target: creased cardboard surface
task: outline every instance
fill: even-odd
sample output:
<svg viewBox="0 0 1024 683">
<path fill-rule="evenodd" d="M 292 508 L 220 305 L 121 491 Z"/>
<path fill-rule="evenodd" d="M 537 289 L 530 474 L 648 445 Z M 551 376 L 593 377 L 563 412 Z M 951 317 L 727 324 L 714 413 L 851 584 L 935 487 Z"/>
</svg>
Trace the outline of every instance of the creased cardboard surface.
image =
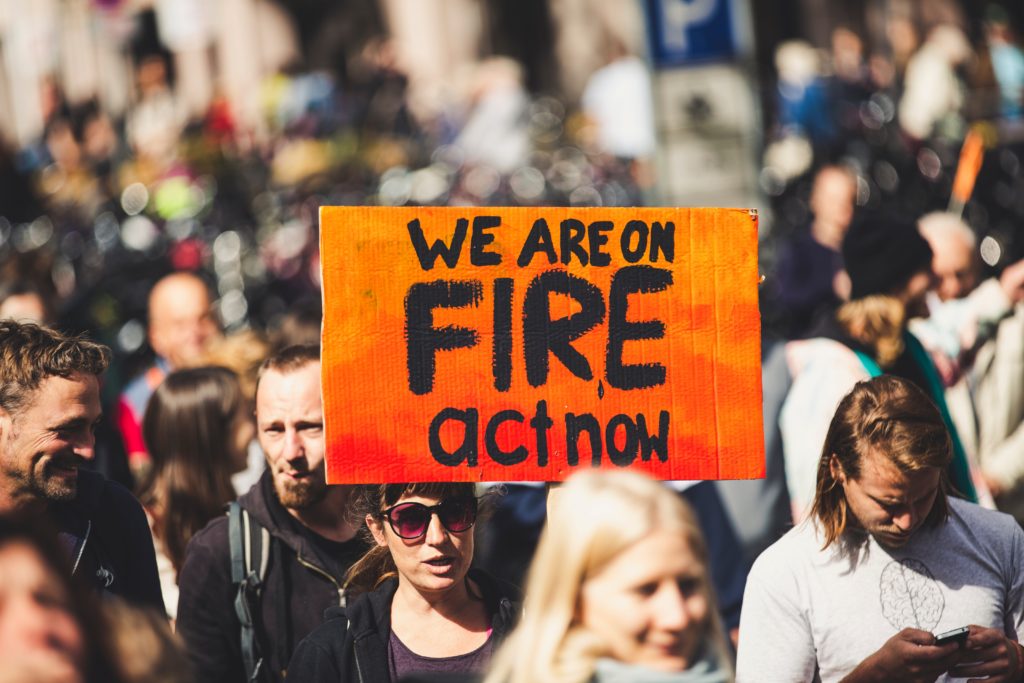
<svg viewBox="0 0 1024 683">
<path fill-rule="evenodd" d="M 580 467 L 633 467 L 663 479 L 729 479 L 762 477 L 764 470 L 761 400 L 756 214 L 737 209 L 619 208 L 410 208 L 322 207 L 321 252 L 324 297 L 323 378 L 328 480 L 332 483 L 431 481 L 560 481 Z M 464 234 L 460 249 L 430 258 L 429 246 L 453 246 L 453 235 Z"/>
</svg>

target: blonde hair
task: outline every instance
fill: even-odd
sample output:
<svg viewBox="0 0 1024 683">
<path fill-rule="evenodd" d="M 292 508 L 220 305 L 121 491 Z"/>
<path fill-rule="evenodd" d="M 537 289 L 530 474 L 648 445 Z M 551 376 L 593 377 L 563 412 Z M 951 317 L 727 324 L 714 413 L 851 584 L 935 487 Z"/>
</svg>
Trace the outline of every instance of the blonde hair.
<svg viewBox="0 0 1024 683">
<path fill-rule="evenodd" d="M 854 340 L 868 348 L 874 358 L 882 368 L 888 368 L 897 360 L 904 350 L 903 332 L 906 313 L 903 303 L 897 298 L 886 295 L 871 295 L 844 303 L 837 311 L 836 318 L 843 331 Z"/>
<path fill-rule="evenodd" d="M 258 374 L 261 366 L 270 353 L 270 346 L 262 334 L 252 330 L 242 330 L 225 336 L 216 338 L 210 341 L 200 358 L 192 366 L 215 365 L 226 367 L 236 373 L 244 396 L 250 403 L 254 403 Z"/>
<path fill-rule="evenodd" d="M 583 471 L 570 478 L 550 507 L 549 516 L 528 574 L 522 621 L 498 653 L 485 683 L 582 683 L 591 679 L 598 659 L 609 655 L 610 647 L 578 622 L 582 585 L 630 547 L 655 532 L 668 531 L 683 534 L 694 556 L 704 567 L 702 586 L 710 608 L 701 639 L 716 652 L 721 663 L 728 663 L 727 651 L 707 570 L 707 552 L 694 514 L 678 495 L 648 477 L 628 471 Z"/>
</svg>

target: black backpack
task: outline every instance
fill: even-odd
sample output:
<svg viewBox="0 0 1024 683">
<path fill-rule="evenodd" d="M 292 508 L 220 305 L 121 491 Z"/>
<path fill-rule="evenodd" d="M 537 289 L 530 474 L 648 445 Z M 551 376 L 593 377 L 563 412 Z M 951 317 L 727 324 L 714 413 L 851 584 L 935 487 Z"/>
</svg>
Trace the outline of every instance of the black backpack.
<svg viewBox="0 0 1024 683">
<path fill-rule="evenodd" d="M 232 581 L 238 589 L 234 605 L 240 624 L 241 651 L 246 674 L 246 681 L 253 683 L 261 679 L 263 659 L 259 651 L 256 634 L 256 626 L 262 582 L 266 573 L 269 555 L 270 533 L 253 519 L 237 501 L 232 501 L 228 508 L 230 550 Z"/>
</svg>

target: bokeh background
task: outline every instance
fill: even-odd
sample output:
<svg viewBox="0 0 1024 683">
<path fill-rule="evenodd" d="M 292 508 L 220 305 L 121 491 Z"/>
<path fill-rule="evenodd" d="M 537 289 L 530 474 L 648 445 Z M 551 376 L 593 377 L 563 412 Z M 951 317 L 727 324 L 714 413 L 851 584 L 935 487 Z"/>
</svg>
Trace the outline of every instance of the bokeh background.
<svg viewBox="0 0 1024 683">
<path fill-rule="evenodd" d="M 89 332 L 118 351 L 112 388 L 147 362 L 145 300 L 152 282 L 172 269 L 194 269 L 209 280 L 226 330 L 273 327 L 287 310 L 319 299 L 318 207 L 324 205 L 660 205 L 752 207 L 761 213 L 762 268 L 770 284 L 775 245 L 809 222 L 808 194 L 814 171 L 825 163 L 842 163 L 856 172 L 858 206 L 896 205 L 913 213 L 946 208 L 964 136 L 972 128 L 986 140 L 984 163 L 964 215 L 978 233 L 981 256 L 991 271 L 1023 256 L 1024 178 L 1021 174 L 1024 59 L 1016 43 L 1022 5 L 947 0 L 203 0 L 0 0 L 0 282 L 30 282 L 46 292 L 61 327 Z M 768 335 L 775 324 L 769 310 L 764 320 Z"/>
</svg>

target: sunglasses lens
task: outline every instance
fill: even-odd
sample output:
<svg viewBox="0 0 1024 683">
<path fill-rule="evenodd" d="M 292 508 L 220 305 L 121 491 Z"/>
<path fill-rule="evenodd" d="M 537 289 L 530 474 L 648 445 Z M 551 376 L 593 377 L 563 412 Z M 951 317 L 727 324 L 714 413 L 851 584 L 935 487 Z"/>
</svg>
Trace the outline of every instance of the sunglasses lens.
<svg viewBox="0 0 1024 683">
<path fill-rule="evenodd" d="M 439 510 L 439 516 L 443 525 L 451 532 L 460 532 L 465 531 L 472 527 L 475 522 L 477 510 L 476 499 L 470 498 L 468 499 L 450 499 L 443 502 Z"/>
<path fill-rule="evenodd" d="M 397 506 L 390 511 L 389 521 L 396 534 L 403 538 L 415 538 L 425 534 L 430 518 L 430 512 L 424 505 L 417 503 L 409 503 Z"/>
</svg>

